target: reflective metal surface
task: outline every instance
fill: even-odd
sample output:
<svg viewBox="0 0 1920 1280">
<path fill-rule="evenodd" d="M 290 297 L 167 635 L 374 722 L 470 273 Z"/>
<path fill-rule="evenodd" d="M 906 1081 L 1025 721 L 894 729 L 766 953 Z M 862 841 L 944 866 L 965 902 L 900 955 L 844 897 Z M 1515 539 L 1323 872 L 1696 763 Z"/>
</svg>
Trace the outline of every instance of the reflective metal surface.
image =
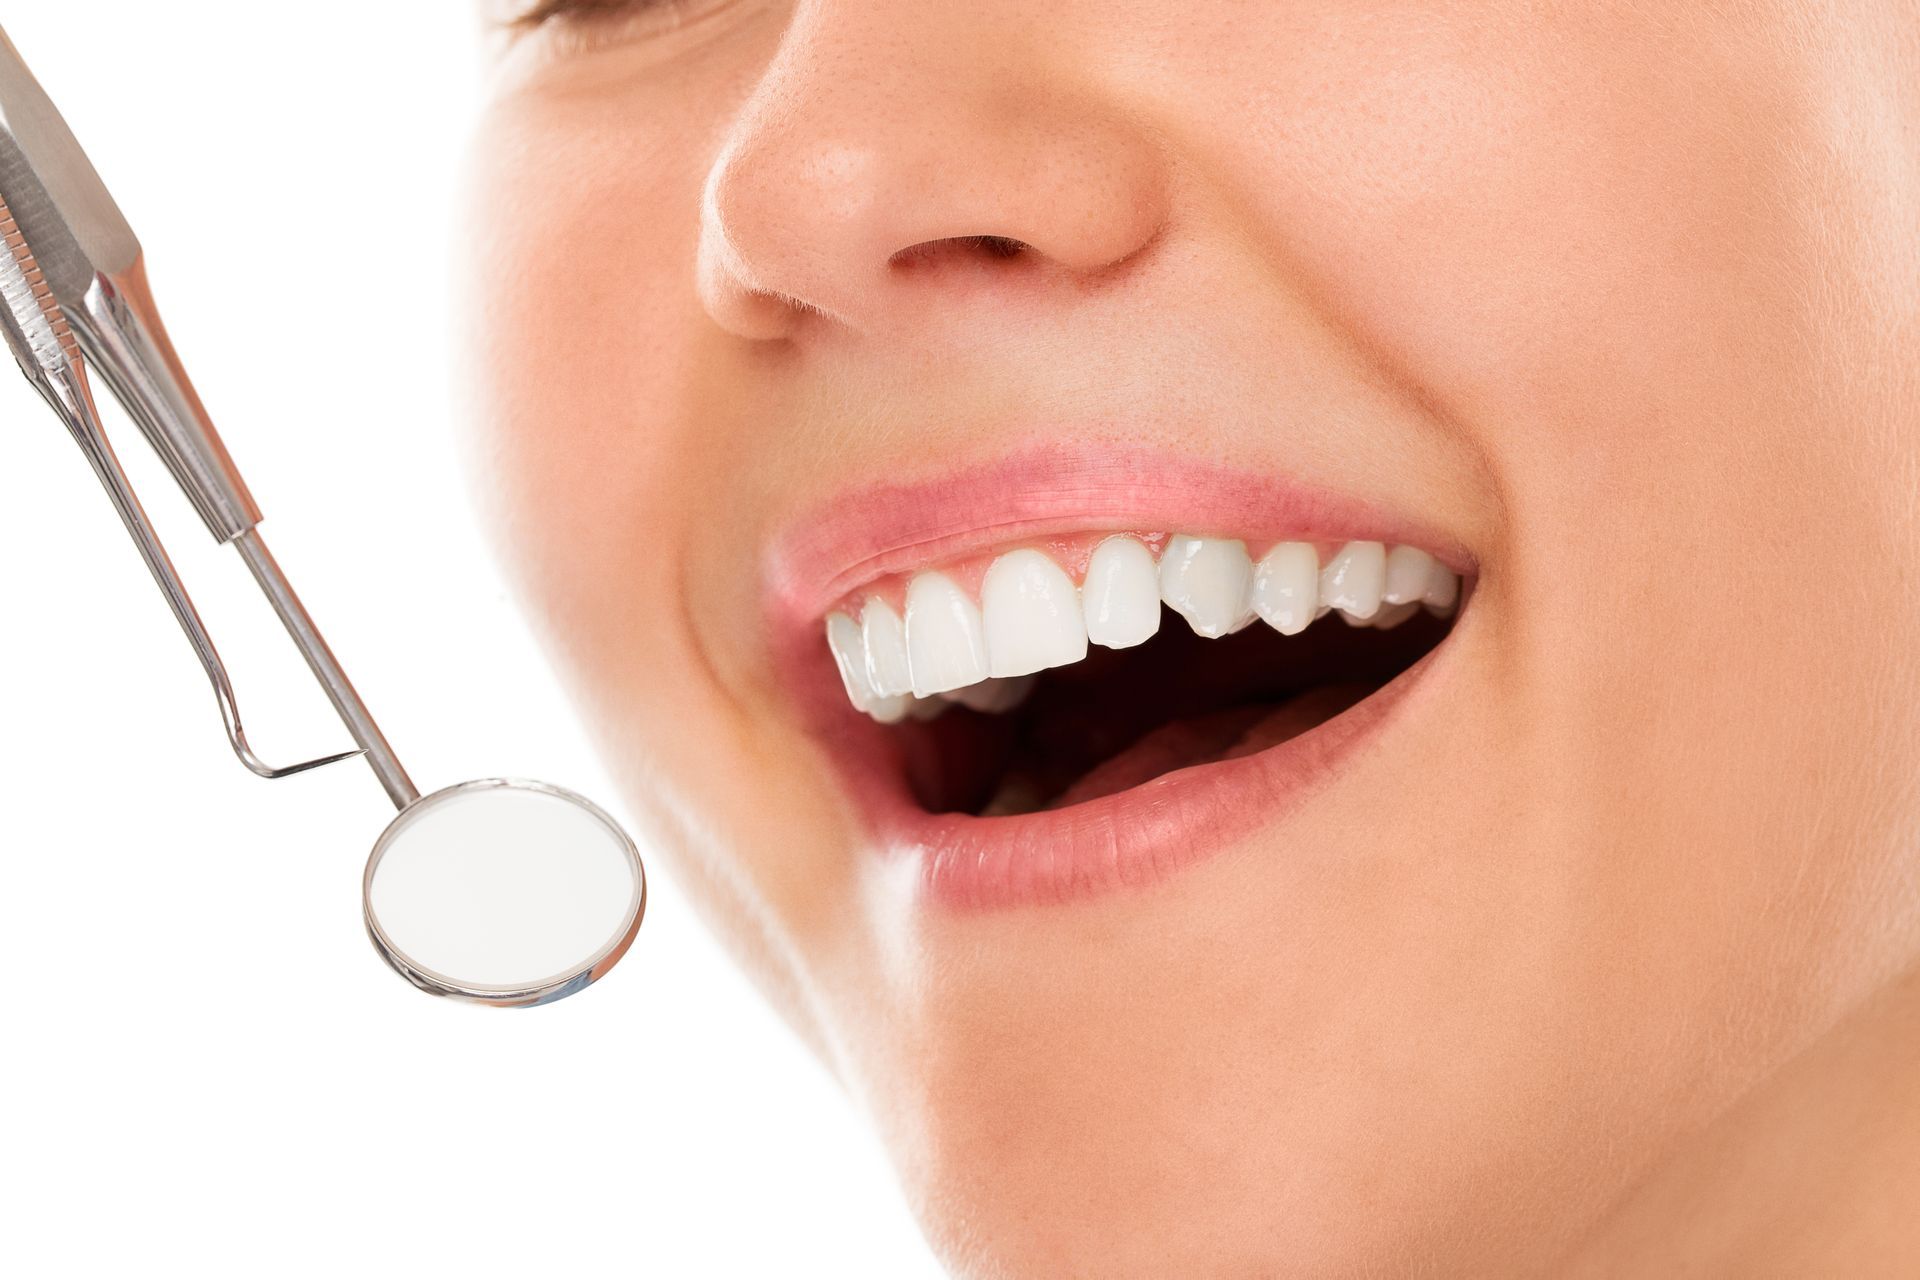
<svg viewBox="0 0 1920 1280">
<path fill-rule="evenodd" d="M 257 523 L 261 516 L 171 347 L 147 286 L 139 241 L 73 134 L 7 38 L 0 34 L 0 188 L 39 267 L 52 300 L 62 309 L 83 352 L 96 364 L 217 538 L 224 542 Z"/>
<path fill-rule="evenodd" d="M 393 803 L 403 809 L 420 797 L 418 791 L 260 536 L 257 529 L 250 529 L 235 537 L 234 544 L 352 735 Z"/>
<path fill-rule="evenodd" d="M 400 813 L 374 846 L 363 877 L 363 908 L 369 936 L 384 959 L 411 984 L 433 994 L 499 1007 L 524 1007 L 553 1002 L 586 988 L 625 955 L 644 917 L 647 884 L 638 849 L 615 822 L 591 802 L 565 789 L 527 780 L 491 779 L 460 784 L 426 796 Z"/>
<path fill-rule="evenodd" d="M 253 527 L 260 515 L 173 354 L 146 287 L 138 241 L 61 117 L 0 30 L 0 207 L 6 249 L 0 268 L 7 337 L 22 371 L 61 418 L 97 474 L 213 685 L 230 745 L 248 770 L 275 779 L 352 758 L 362 750 L 339 752 L 277 769 L 260 761 L 247 742 L 232 683 L 177 571 L 137 497 L 101 426 L 85 370 L 91 361 L 149 438 L 216 535 L 225 541 Z"/>
<path fill-rule="evenodd" d="M 230 744 L 243 765 L 261 777 L 279 778 L 353 757 L 358 751 L 334 754 L 283 767 L 270 766 L 257 757 L 248 743 L 231 681 L 207 631 L 101 427 L 78 344 L 6 200 L 0 196 L 0 293 L 7 303 L 0 322 L 23 372 L 64 423 L 97 475 L 194 650 L 213 687 Z"/>
</svg>

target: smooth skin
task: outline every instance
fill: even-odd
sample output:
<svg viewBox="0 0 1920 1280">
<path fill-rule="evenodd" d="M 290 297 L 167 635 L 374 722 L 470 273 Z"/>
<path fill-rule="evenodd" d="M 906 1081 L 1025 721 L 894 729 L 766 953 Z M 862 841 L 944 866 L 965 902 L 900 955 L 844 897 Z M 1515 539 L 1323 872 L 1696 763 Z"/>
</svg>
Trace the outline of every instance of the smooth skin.
<svg viewBox="0 0 1920 1280">
<path fill-rule="evenodd" d="M 1150 0 L 683 0 L 497 36 L 465 237 L 474 465 L 502 557 L 651 838 L 771 998 L 874 1118 L 936 1252 L 969 1277 L 1911 1273 L 1920 1251 L 1920 911 L 1920 7 L 1917 3 Z M 1477 555 L 1482 575 L 1442 681 L 1310 803 L 1161 885 L 1068 906 L 961 915 L 930 908 L 875 851 L 776 674 L 761 619 L 768 542 L 833 495 L 1088 432 L 1318 482 L 1417 515 Z"/>
</svg>

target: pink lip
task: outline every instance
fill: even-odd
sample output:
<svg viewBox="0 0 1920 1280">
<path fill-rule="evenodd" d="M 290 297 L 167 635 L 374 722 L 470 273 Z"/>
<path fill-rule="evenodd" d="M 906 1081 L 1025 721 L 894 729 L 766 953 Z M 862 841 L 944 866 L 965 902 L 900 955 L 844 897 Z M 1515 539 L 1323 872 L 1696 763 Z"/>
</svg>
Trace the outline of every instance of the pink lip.
<svg viewBox="0 0 1920 1280">
<path fill-rule="evenodd" d="M 1449 643 L 1439 646 L 1378 692 L 1307 733 L 1252 756 L 1182 769 L 1115 795 L 1053 811 L 997 819 L 925 812 L 908 793 L 894 732 L 850 707 L 825 644 L 821 617 L 833 603 L 863 581 L 1033 536 L 1111 526 L 1323 541 L 1365 539 L 1421 545 L 1472 581 L 1473 557 L 1430 529 L 1344 496 L 1268 476 L 1108 445 L 1039 447 L 922 482 L 877 485 L 843 495 L 775 541 L 767 563 L 767 620 L 775 662 L 809 732 L 826 750 L 882 854 L 919 860 L 928 895 L 943 906 L 976 909 L 1058 902 L 1155 880 L 1285 815 L 1335 773 L 1341 761 L 1386 723 Z"/>
</svg>

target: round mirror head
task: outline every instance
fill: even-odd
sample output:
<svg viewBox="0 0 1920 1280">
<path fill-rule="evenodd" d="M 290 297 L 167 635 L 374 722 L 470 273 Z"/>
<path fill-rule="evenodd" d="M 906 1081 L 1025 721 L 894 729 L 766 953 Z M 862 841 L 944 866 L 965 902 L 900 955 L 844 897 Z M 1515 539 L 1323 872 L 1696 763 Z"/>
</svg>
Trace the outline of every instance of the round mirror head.
<svg viewBox="0 0 1920 1280">
<path fill-rule="evenodd" d="M 459 784 L 420 798 L 398 814 L 371 851 L 362 886 L 368 933 L 385 961 L 417 987 L 429 993 L 499 1006 L 528 1006 L 557 1000 L 587 987 L 614 965 L 632 943 L 645 909 L 645 873 L 635 844 L 606 813 L 579 795 L 547 784 L 521 780 L 489 779 Z"/>
</svg>

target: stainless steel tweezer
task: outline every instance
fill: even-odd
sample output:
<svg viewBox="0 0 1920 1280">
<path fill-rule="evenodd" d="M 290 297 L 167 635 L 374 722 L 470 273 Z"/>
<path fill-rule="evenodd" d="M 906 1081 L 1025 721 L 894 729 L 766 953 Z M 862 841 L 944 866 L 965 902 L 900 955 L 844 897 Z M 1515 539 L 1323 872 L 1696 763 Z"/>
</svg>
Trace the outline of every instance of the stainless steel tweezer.
<svg viewBox="0 0 1920 1280">
<path fill-rule="evenodd" d="M 211 680 L 232 747 L 248 770 L 275 779 L 363 754 L 398 808 L 419 798 L 416 790 L 258 533 L 261 515 L 169 342 L 146 281 L 141 245 L 71 132 L 5 35 L 0 31 L 0 293 L 5 303 L 0 322 L 23 372 L 64 422 L 92 465 Z M 91 362 L 170 470 L 216 539 L 235 546 L 359 745 L 357 749 L 277 768 L 264 764 L 249 747 L 230 680 L 204 625 L 102 429 L 87 379 Z"/>
</svg>

